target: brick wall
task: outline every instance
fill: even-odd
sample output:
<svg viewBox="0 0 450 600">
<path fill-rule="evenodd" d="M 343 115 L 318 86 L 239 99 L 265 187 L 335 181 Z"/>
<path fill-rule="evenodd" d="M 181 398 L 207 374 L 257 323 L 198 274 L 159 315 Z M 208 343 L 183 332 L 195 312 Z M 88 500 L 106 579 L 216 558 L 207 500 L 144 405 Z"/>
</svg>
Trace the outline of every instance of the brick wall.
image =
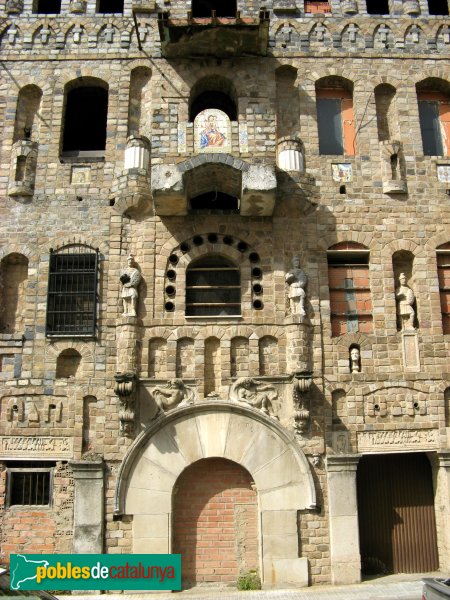
<svg viewBox="0 0 450 600">
<path fill-rule="evenodd" d="M 258 568 L 257 498 L 249 474 L 239 465 L 223 459 L 208 459 L 198 461 L 186 469 L 177 481 L 177 490 L 174 501 L 174 552 L 183 554 L 183 571 L 185 584 L 213 582 L 231 583 L 236 582 L 239 573 Z"/>
</svg>

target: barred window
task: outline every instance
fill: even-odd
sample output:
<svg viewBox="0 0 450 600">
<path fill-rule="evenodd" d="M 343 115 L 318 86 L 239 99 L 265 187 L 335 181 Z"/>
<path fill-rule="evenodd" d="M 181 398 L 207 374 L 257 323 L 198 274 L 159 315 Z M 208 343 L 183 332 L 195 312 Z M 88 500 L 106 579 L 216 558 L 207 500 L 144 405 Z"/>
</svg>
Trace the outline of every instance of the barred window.
<svg viewBox="0 0 450 600">
<path fill-rule="evenodd" d="M 240 274 L 239 268 L 229 260 L 220 256 L 209 256 L 193 262 L 186 271 L 186 316 L 223 316 L 240 315 L 241 309 L 241 297 Z"/>
<path fill-rule="evenodd" d="M 51 504 L 52 481 L 52 474 L 55 463 L 38 462 L 22 463 L 16 462 L 8 465 L 7 474 L 7 497 L 9 506 L 47 506 Z"/>
<path fill-rule="evenodd" d="M 98 250 L 94 251 L 86 246 L 72 245 L 56 251 L 50 251 L 46 331 L 46 335 L 77 336 L 95 336 L 97 300 L 98 256 Z"/>
</svg>

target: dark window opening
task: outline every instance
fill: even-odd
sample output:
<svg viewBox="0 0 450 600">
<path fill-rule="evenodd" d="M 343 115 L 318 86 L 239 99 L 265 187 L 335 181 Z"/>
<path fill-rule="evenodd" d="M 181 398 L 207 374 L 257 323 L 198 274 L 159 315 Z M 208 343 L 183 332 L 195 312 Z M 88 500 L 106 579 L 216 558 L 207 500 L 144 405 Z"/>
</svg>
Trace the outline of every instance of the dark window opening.
<svg viewBox="0 0 450 600">
<path fill-rule="evenodd" d="M 16 461 L 8 464 L 7 476 L 8 488 L 8 502 L 9 506 L 17 505 L 22 506 L 46 506 L 50 505 L 51 499 L 52 469 L 55 465 L 55 463 L 38 462 L 32 463 Z"/>
<path fill-rule="evenodd" d="M 108 100 L 108 93 L 106 89 L 98 86 L 72 88 L 67 94 L 67 98 L 64 119 L 62 152 L 85 151 L 100 151 L 105 150 Z"/>
<path fill-rule="evenodd" d="M 448 0 L 428 0 L 428 6 L 429 14 L 431 15 L 444 16 L 449 15 Z"/>
<path fill-rule="evenodd" d="M 385 15 L 389 14 L 389 4 L 388 0 L 366 0 L 366 8 L 368 14 L 377 15 Z"/>
<path fill-rule="evenodd" d="M 207 109 L 219 109 L 227 114 L 231 121 L 237 121 L 237 109 L 235 104 L 232 100 L 226 93 L 219 91 L 205 91 L 197 96 L 192 103 L 190 110 L 190 119 L 192 122 L 200 112 Z"/>
<path fill-rule="evenodd" d="M 319 152 L 323 155 L 337 155 L 344 154 L 343 134 L 341 110 L 341 99 L 317 98 L 317 105 L 318 128 L 319 138 Z"/>
<path fill-rule="evenodd" d="M 439 113 L 439 107 L 438 102 L 421 100 L 423 101 L 419 101 L 419 115 L 422 139 L 424 155 L 429 156 L 443 156 L 443 147 L 440 122 Z"/>
<path fill-rule="evenodd" d="M 209 256 L 196 261 L 186 271 L 186 316 L 223 316 L 240 315 L 241 298 L 240 271 L 236 265 L 226 258 L 219 256 Z"/>
<path fill-rule="evenodd" d="M 103 14 L 114 13 L 123 13 L 124 4 L 123 0 L 99 0 L 98 4 L 97 13 Z"/>
<path fill-rule="evenodd" d="M 217 17 L 236 17 L 237 5 L 235 0 L 223 0 L 212 2 L 205 0 L 192 0 L 192 16 L 195 18 L 204 18 L 211 17 L 213 10 Z"/>
<path fill-rule="evenodd" d="M 191 210 L 206 210 L 211 211 L 232 212 L 236 213 L 239 209 L 239 199 L 222 192 L 211 191 L 200 195 L 190 200 L 190 204 Z"/>
<path fill-rule="evenodd" d="M 47 307 L 47 314 L 46 335 L 74 335 L 93 336 L 95 332 L 97 297 L 96 292 L 97 288 L 98 254 L 94 252 L 88 253 L 84 252 L 74 253 L 51 253 L 50 262 Z"/>
<path fill-rule="evenodd" d="M 35 0 L 33 12 L 35 14 L 60 14 L 61 10 L 61 0 Z"/>
</svg>

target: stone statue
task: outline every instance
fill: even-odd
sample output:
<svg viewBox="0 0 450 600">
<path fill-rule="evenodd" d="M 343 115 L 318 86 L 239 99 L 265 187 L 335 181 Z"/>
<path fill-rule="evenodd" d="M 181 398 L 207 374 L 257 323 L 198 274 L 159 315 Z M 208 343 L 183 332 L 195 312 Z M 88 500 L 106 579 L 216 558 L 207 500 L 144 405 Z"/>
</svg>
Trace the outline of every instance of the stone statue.
<svg viewBox="0 0 450 600">
<path fill-rule="evenodd" d="M 304 271 L 300 267 L 300 262 L 298 256 L 294 256 L 292 259 L 292 269 L 286 273 L 285 279 L 286 283 L 290 286 L 288 295 L 290 304 L 290 310 L 291 314 L 297 314 L 301 316 L 306 316 L 305 305 L 306 294 L 305 289 L 307 282 L 307 277 Z"/>
<path fill-rule="evenodd" d="M 398 306 L 397 310 L 402 329 L 415 329 L 414 323 L 415 319 L 415 311 L 414 307 L 415 301 L 415 295 L 413 291 L 406 283 L 406 277 L 404 273 L 399 274 L 399 287 L 395 290 L 395 294 Z"/>
<path fill-rule="evenodd" d="M 181 379 L 173 379 L 168 381 L 165 386 L 155 386 L 151 391 L 151 395 L 155 401 L 159 409 L 158 414 L 175 408 L 178 406 L 193 404 L 195 395 L 193 390 L 185 386 Z"/>
<path fill-rule="evenodd" d="M 123 311 L 122 316 L 137 316 L 137 309 L 138 291 L 137 289 L 141 280 L 141 275 L 138 269 L 134 266 L 134 257 L 130 254 L 127 260 L 127 267 L 121 271 L 120 280 L 122 284 L 122 293 Z"/>
<path fill-rule="evenodd" d="M 358 372 L 360 372 L 361 368 L 360 367 L 360 349 L 356 346 L 352 346 L 350 349 L 350 369 L 351 373 Z"/>
<path fill-rule="evenodd" d="M 255 408 L 259 409 L 265 414 L 273 417 L 272 401 L 276 399 L 278 394 L 273 386 L 260 383 L 252 378 L 242 377 L 236 380 L 232 385 L 230 389 L 230 399 L 236 402 L 245 403 Z"/>
</svg>

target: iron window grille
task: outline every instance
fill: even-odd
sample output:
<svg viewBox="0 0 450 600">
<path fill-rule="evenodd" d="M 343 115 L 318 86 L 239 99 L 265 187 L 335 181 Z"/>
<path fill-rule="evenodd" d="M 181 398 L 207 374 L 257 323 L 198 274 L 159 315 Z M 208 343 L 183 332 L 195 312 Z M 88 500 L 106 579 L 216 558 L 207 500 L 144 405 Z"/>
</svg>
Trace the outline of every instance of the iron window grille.
<svg viewBox="0 0 450 600">
<path fill-rule="evenodd" d="M 75 336 L 90 337 L 95 335 L 97 306 L 98 260 L 99 249 L 93 251 L 90 247 L 79 245 L 72 245 L 56 251 L 50 250 L 46 329 L 46 336 Z"/>
<path fill-rule="evenodd" d="M 20 467 L 8 467 L 7 472 L 7 506 L 48 506 L 51 504 L 53 480 L 52 476 L 54 464 L 50 463 L 35 462 L 37 463 L 22 463 Z"/>
<path fill-rule="evenodd" d="M 220 256 L 209 256 L 197 261 L 188 268 L 186 274 L 186 316 L 240 316 L 241 307 L 240 269 L 230 261 Z"/>
</svg>

